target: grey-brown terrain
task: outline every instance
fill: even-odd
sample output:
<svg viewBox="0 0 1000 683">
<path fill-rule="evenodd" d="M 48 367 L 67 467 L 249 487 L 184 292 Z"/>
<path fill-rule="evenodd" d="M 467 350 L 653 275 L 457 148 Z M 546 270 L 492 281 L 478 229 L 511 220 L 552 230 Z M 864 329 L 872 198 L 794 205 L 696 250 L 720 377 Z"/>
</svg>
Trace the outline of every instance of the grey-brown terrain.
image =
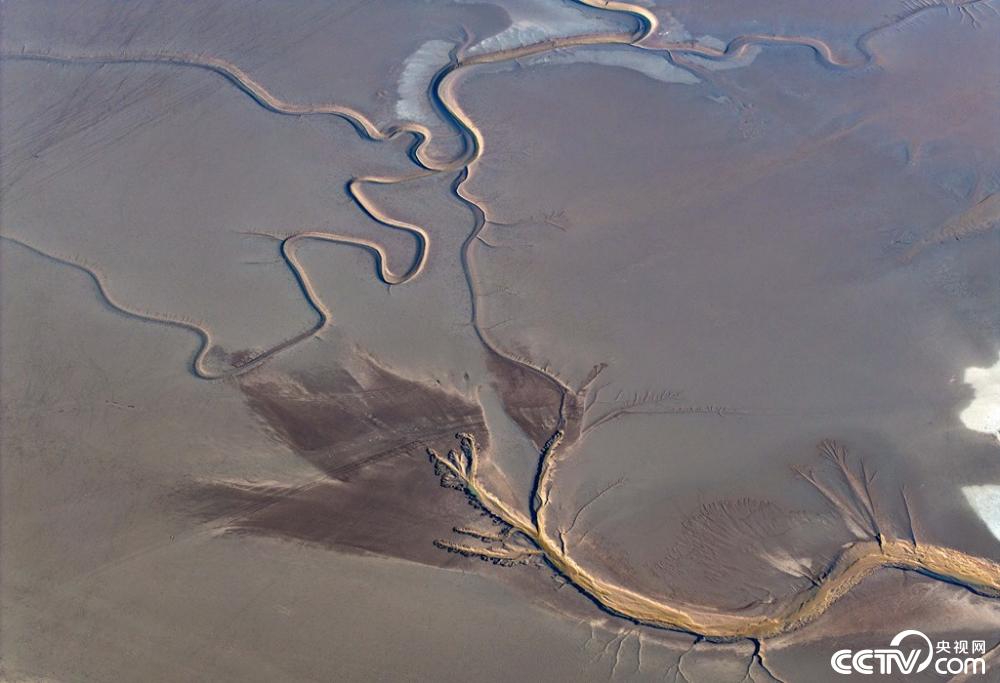
<svg viewBox="0 0 1000 683">
<path fill-rule="evenodd" d="M 11 0 L 0 6 L 0 676 L 2 681 L 546 680 L 835 681 L 834 652 L 887 647 L 894 634 L 917 629 L 934 642 L 979 642 L 980 671 L 889 673 L 883 680 L 991 680 L 1000 670 L 1000 115 L 1000 6 L 991 0 L 700 3 L 537 0 L 205 3 Z"/>
</svg>

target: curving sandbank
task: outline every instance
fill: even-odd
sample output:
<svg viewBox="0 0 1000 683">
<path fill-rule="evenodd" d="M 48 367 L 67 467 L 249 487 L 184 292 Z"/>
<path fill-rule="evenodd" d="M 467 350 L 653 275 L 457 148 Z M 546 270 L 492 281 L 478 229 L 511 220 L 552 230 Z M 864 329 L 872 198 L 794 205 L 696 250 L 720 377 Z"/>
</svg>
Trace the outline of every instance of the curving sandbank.
<svg viewBox="0 0 1000 683">
<path fill-rule="evenodd" d="M 562 462 L 557 456 L 569 419 L 574 393 L 568 384 L 549 371 L 504 350 L 480 324 L 476 306 L 478 296 L 473 247 L 489 218 L 484 204 L 463 188 L 482 152 L 483 134 L 460 106 L 454 89 L 463 68 L 503 62 L 562 48 L 595 45 L 629 45 L 646 49 L 641 43 L 657 28 L 658 20 L 648 9 L 626 3 L 582 0 L 586 6 L 631 14 L 639 25 L 633 33 L 583 35 L 554 39 L 503 51 L 469 56 L 462 45 L 452 51 L 450 63 L 436 74 L 430 86 L 431 96 L 464 138 L 465 148 L 457 158 L 441 162 L 430 155 L 431 133 L 425 126 L 413 123 L 394 124 L 381 129 L 360 112 L 335 104 L 296 104 L 279 99 L 236 65 L 219 59 L 168 53 L 129 55 L 66 55 L 24 52 L 2 53 L 2 58 L 71 63 L 151 63 L 205 69 L 226 78 L 264 108 L 285 116 L 333 115 L 346 120 L 366 139 L 385 142 L 406 134 L 415 138 L 409 154 L 422 173 L 398 178 L 355 178 L 348 190 L 363 211 L 382 224 L 411 233 L 420 244 L 415 262 L 403 273 L 388 268 L 386 250 L 375 241 L 310 230 L 280 238 L 281 253 L 318 317 L 316 324 L 228 372 L 211 372 L 204 363 L 212 344 L 208 329 L 189 321 L 146 314 L 118 303 L 98 271 L 73 260 L 55 256 L 17 239 L 4 237 L 48 258 L 88 273 L 106 302 L 120 312 L 143 321 L 182 328 L 199 335 L 202 342 L 193 362 L 193 372 L 202 379 L 218 379 L 249 371 L 329 325 L 333 315 L 321 301 L 295 252 L 301 240 L 316 239 L 364 249 L 373 256 L 379 278 L 388 284 L 404 284 L 422 273 L 431 243 L 425 229 L 389 217 L 364 197 L 364 184 L 390 185 L 437 173 L 457 172 L 452 192 L 468 206 L 476 222 L 460 254 L 472 303 L 472 325 L 487 351 L 541 377 L 561 392 L 560 426 L 541 454 L 530 516 L 504 504 L 476 475 L 478 453 L 472 436 L 462 435 L 459 451 L 444 457 L 432 452 L 434 462 L 492 516 L 515 532 L 510 547 L 497 549 L 444 544 L 452 549 L 495 559 L 519 559 L 541 555 L 555 569 L 608 611 L 646 625 L 684 631 L 717 641 L 747 638 L 759 641 L 794 629 L 818 616 L 865 577 L 880 567 L 897 567 L 961 585 L 985 596 L 1000 597 L 1000 565 L 945 547 L 886 537 L 875 529 L 871 537 L 848 544 L 816 586 L 787 598 L 766 615 L 724 612 L 708 606 L 661 602 L 596 575 L 571 556 L 565 535 L 558 529 L 553 533 L 545 516 L 555 473 Z M 876 60 L 868 44 L 884 26 L 864 34 L 856 43 L 864 58 L 856 62 L 839 61 L 826 43 L 816 38 L 757 34 L 737 37 L 720 49 L 680 42 L 659 48 L 669 56 L 689 54 L 716 60 L 738 59 L 752 46 L 772 44 L 795 45 L 810 48 L 824 66 L 839 69 L 862 68 Z M 924 6 L 911 16 L 933 8 Z"/>
<path fill-rule="evenodd" d="M 557 431 L 540 452 L 538 474 L 531 496 L 530 516 L 507 504 L 478 475 L 479 451 L 473 434 L 458 434 L 459 448 L 444 456 L 431 449 L 427 451 L 445 487 L 460 489 L 501 528 L 498 534 L 489 536 L 457 532 L 494 542 L 483 545 L 438 541 L 447 550 L 494 561 L 517 562 L 539 554 L 552 568 L 607 611 L 644 625 L 690 633 L 699 637 L 720 642 L 744 639 L 759 641 L 787 633 L 814 620 L 877 569 L 894 568 L 917 572 L 929 577 L 961 586 L 981 596 L 1000 598 L 1000 563 L 950 548 L 922 542 L 911 532 L 910 539 L 896 538 L 883 529 L 868 487 L 870 480 L 862 463 L 860 473 L 852 470 L 845 450 L 831 441 L 821 444 L 822 454 L 836 464 L 849 493 L 844 496 L 810 472 L 801 474 L 831 502 L 847 523 L 868 537 L 846 544 L 834 560 L 805 590 L 784 597 L 763 614 L 744 610 L 726 610 L 679 601 L 667 602 L 641 594 L 589 570 L 571 555 L 567 529 L 547 517 L 554 486 L 554 475 L 565 462 L 559 450 L 565 434 Z"/>
<path fill-rule="evenodd" d="M 201 379 L 214 380 L 246 372 L 325 328 L 332 321 L 330 310 L 322 303 L 294 252 L 300 239 L 317 239 L 362 249 L 374 256 L 378 277 L 388 285 L 405 284 L 423 272 L 431 244 L 426 229 L 390 217 L 364 196 L 364 184 L 394 185 L 440 173 L 460 171 L 452 191 L 470 208 L 476 223 L 469 238 L 464 243 L 461 256 L 472 303 L 472 323 L 478 337 L 490 352 L 539 376 L 564 393 L 571 391 L 568 384 L 531 362 L 505 352 L 482 328 L 476 310 L 477 291 L 471 250 L 488 220 L 483 204 L 462 189 L 483 149 L 483 134 L 459 104 L 454 91 L 456 77 L 467 67 L 499 63 L 565 48 L 603 45 L 642 46 L 642 42 L 656 31 L 660 22 L 649 9 L 621 1 L 579 0 L 584 6 L 627 14 L 635 19 L 638 27 L 630 33 L 598 33 L 558 38 L 490 53 L 467 55 L 469 45 L 457 45 L 450 53 L 450 63 L 437 72 L 428 88 L 432 99 L 462 136 L 464 151 L 452 160 L 437 161 L 427 152 L 433 141 L 430 128 L 417 122 L 394 123 L 381 128 L 360 111 L 337 103 L 305 104 L 282 100 L 235 63 L 220 58 L 173 52 L 67 54 L 51 51 L 0 51 L 0 59 L 35 61 L 69 64 L 161 64 L 205 70 L 225 78 L 266 110 L 285 116 L 334 116 L 349 122 L 362 138 L 376 142 L 391 141 L 408 134 L 414 138 L 408 154 L 422 172 L 399 177 L 360 176 L 348 182 L 348 193 L 363 212 L 381 225 L 411 233 L 418 243 L 416 259 L 408 270 L 399 275 L 389 268 L 385 248 L 376 241 L 325 231 L 306 231 L 282 238 L 281 254 L 319 318 L 314 327 L 263 352 L 229 372 L 212 372 L 206 368 L 205 357 L 211 347 L 211 334 L 205 327 L 171 318 L 146 317 L 115 303 L 99 274 L 69 260 L 54 256 L 26 243 L 21 244 L 56 261 L 83 268 L 98 284 L 107 303 L 121 312 L 152 322 L 183 327 L 198 334 L 203 341 L 192 363 L 192 372 Z M 871 62 L 871 53 L 863 49 L 867 57 L 864 64 L 853 65 L 837 61 L 828 45 L 816 38 L 755 34 L 734 38 L 723 50 L 690 43 L 675 43 L 659 47 L 678 67 L 689 68 L 673 54 L 693 54 L 712 60 L 740 59 L 750 47 L 760 44 L 789 44 L 810 47 L 824 65 L 836 68 L 854 68 Z M 860 48 L 880 28 L 866 34 L 859 41 Z"/>
</svg>

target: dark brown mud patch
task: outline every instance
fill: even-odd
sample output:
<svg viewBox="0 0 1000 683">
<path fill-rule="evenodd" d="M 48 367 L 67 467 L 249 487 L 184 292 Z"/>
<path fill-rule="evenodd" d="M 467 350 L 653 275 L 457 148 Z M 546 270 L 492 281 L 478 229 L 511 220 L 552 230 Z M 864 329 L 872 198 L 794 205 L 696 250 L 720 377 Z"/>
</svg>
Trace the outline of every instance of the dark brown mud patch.
<svg viewBox="0 0 1000 683">
<path fill-rule="evenodd" d="M 493 384 L 509 417 L 518 425 L 537 447 L 541 448 L 559 426 L 561 408 L 563 400 L 563 393 L 556 383 L 539 372 L 523 366 L 496 354 L 490 353 L 487 358 L 487 366 L 494 378 Z"/>
<path fill-rule="evenodd" d="M 290 375 L 258 373 L 240 379 L 239 384 L 249 405 L 276 439 L 283 442 L 331 477 L 337 478 L 373 458 L 382 458 L 397 449 L 423 450 L 435 444 L 453 443 L 456 431 L 475 432 L 478 438 L 487 439 L 481 408 L 474 402 L 434 384 L 408 379 L 380 366 L 370 359 L 352 361 L 351 367 L 339 367 Z"/>
<path fill-rule="evenodd" d="M 182 493 L 188 507 L 203 521 L 219 524 L 226 533 L 262 535 L 354 552 L 372 553 L 440 566 L 470 561 L 435 548 L 434 540 L 451 535 L 454 525 L 488 525 L 481 512 L 462 497 L 441 488 L 426 454 L 428 448 L 446 451 L 454 446 L 456 432 L 471 432 L 481 441 L 489 441 L 479 405 L 434 383 L 408 379 L 381 366 L 369 358 L 354 358 L 344 365 L 305 373 L 282 373 L 269 368 L 238 379 L 237 385 L 269 434 L 317 469 L 317 477 L 306 484 L 223 480 L 201 481 Z"/>
</svg>

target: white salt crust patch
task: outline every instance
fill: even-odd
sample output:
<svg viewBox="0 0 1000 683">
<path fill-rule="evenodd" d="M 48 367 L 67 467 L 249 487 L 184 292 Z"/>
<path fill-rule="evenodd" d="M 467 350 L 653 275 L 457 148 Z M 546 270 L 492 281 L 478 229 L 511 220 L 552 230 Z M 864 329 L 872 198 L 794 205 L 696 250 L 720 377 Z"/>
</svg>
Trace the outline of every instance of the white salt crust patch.
<svg viewBox="0 0 1000 683">
<path fill-rule="evenodd" d="M 971 367 L 966 369 L 963 379 L 964 383 L 972 386 L 974 393 L 974 397 L 971 403 L 959 415 L 962 422 L 968 429 L 983 433 L 991 434 L 1000 437 L 1000 358 L 996 363 L 988 368 Z"/>
<path fill-rule="evenodd" d="M 1000 485 L 975 485 L 962 487 L 962 492 L 969 504 L 998 541 L 1000 541 Z"/>
</svg>

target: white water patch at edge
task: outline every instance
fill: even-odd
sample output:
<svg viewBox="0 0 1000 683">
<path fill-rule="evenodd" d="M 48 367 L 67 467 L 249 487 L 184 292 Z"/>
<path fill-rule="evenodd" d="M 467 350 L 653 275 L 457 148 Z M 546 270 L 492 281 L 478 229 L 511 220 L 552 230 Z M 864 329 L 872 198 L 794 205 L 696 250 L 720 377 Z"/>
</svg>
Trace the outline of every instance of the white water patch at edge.
<svg viewBox="0 0 1000 683">
<path fill-rule="evenodd" d="M 995 538 L 1000 542 L 1000 485 L 974 485 L 962 487 L 961 490 L 967 501 Z"/>
<path fill-rule="evenodd" d="M 564 0 L 506 0 L 502 3 L 496 3 L 506 11 L 512 23 L 504 30 L 473 45 L 467 53 L 474 55 L 512 49 L 554 38 L 614 31 L 618 28 L 613 15 L 591 12 Z M 462 2 L 471 2 L 474 0 L 458 0 Z"/>
<path fill-rule="evenodd" d="M 970 430 L 993 435 L 1000 439 L 1000 358 L 996 363 L 988 368 L 973 367 L 967 368 L 964 374 L 963 382 L 971 386 L 974 392 L 973 400 L 959 415 L 961 422 Z"/>
<path fill-rule="evenodd" d="M 424 43 L 405 60 L 397 85 L 398 98 L 395 107 L 396 116 L 402 119 L 430 125 L 436 122 L 436 116 L 429 100 L 428 87 L 437 71 L 449 63 L 452 44 L 442 40 L 431 40 Z"/>
</svg>

